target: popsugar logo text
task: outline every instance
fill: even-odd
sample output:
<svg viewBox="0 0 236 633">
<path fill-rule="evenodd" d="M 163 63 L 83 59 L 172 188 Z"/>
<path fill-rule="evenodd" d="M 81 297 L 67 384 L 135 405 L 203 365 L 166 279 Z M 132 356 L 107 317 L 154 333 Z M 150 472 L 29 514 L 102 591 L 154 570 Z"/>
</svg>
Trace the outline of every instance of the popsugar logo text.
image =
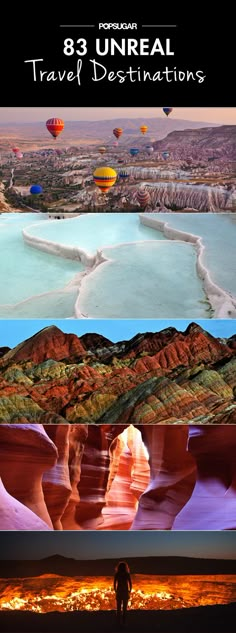
<svg viewBox="0 0 236 633">
<path fill-rule="evenodd" d="M 99 23 L 99 29 L 112 30 L 137 30 L 138 26 L 137 23 Z"/>
</svg>

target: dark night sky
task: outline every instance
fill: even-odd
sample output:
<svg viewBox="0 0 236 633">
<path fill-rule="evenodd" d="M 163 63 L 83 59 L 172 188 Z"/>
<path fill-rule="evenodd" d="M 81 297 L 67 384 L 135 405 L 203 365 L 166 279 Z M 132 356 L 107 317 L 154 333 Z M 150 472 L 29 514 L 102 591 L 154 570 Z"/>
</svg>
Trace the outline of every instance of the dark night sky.
<svg viewBox="0 0 236 633">
<path fill-rule="evenodd" d="M 152 531 L 107 531 L 103 532 L 85 531 L 56 531 L 52 532 L 0 532 L 0 559 L 38 559 L 57 554 L 72 558 L 81 559 L 112 558 L 148 556 L 178 556 L 231 559 L 236 559 L 236 531 L 207 532 L 195 531 L 190 532 Z"/>
</svg>

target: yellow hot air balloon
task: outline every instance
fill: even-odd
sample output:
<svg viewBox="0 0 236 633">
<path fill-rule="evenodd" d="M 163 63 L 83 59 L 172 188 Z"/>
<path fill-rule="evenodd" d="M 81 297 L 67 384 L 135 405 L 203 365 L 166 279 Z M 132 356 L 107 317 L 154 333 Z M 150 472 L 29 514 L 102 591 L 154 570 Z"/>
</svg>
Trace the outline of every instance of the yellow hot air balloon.
<svg viewBox="0 0 236 633">
<path fill-rule="evenodd" d="M 147 130 L 148 130 L 148 126 L 146 125 L 141 125 L 140 128 L 140 130 L 142 134 L 146 134 Z"/>
<path fill-rule="evenodd" d="M 114 185 L 116 181 L 117 175 L 116 171 L 110 167 L 105 166 L 103 167 L 97 167 L 93 175 L 93 179 L 95 183 L 99 188 L 101 192 L 105 194 Z"/>
</svg>

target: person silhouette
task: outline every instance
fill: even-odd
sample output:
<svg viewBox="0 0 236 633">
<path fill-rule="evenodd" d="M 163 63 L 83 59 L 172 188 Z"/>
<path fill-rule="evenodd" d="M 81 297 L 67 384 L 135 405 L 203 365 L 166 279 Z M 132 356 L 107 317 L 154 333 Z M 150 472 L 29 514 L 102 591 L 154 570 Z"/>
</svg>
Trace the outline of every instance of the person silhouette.
<svg viewBox="0 0 236 633">
<path fill-rule="evenodd" d="M 115 571 L 114 580 L 114 591 L 116 592 L 117 614 L 117 618 L 119 623 L 125 624 L 126 620 L 126 616 L 128 603 L 131 590 L 132 592 L 132 583 L 129 569 L 128 564 L 124 561 L 120 561 L 117 566 Z"/>
</svg>

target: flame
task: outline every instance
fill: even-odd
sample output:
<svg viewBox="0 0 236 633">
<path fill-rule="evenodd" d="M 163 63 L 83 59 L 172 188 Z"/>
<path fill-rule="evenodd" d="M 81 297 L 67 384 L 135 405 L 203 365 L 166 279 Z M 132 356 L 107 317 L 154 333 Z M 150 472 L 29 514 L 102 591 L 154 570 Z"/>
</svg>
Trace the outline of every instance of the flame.
<svg viewBox="0 0 236 633">
<path fill-rule="evenodd" d="M 77 577 L 73 578 L 47 574 L 39 577 L 7 579 L 0 579 L 0 610 L 28 610 L 38 613 L 44 613 L 52 611 L 66 611 L 83 610 L 88 611 L 111 610 L 116 608 L 115 596 L 112 586 L 112 578 L 106 577 Z M 156 610 L 184 608 L 194 606 L 219 604 L 236 601 L 236 576 L 155 576 L 133 575 L 133 588 L 129 602 L 129 609 Z"/>
</svg>

